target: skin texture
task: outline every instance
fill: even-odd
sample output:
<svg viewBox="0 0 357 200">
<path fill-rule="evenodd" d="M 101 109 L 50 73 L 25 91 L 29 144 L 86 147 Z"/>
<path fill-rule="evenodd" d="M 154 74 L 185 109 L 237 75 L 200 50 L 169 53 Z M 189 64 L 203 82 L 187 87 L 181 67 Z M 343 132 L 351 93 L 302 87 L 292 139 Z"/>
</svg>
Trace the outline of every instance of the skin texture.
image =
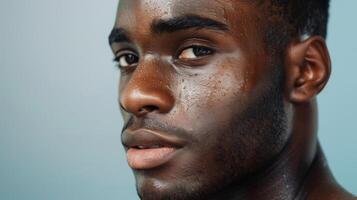
<svg viewBox="0 0 357 200">
<path fill-rule="evenodd" d="M 262 8 L 249 1 L 212 0 L 208 4 L 206 0 L 121 0 L 115 25 L 125 36 L 111 42 L 111 47 L 121 66 L 121 76 L 119 90 L 119 102 L 125 123 L 122 136 L 124 147 L 128 150 L 127 142 L 132 138 L 136 130 L 145 129 L 180 142 L 180 146 L 172 158 L 160 166 L 148 169 L 133 169 L 136 180 L 138 194 L 143 200 L 198 199 L 325 199 L 353 199 L 353 196 L 344 191 L 335 181 L 329 170 L 317 140 L 317 106 L 315 97 L 323 88 L 327 82 L 330 74 L 330 64 L 329 55 L 324 39 L 318 36 L 312 36 L 305 40 L 293 39 L 280 56 L 266 44 L 264 28 L 268 25 Z M 214 20 L 225 26 L 211 27 L 194 27 L 177 30 L 155 30 L 153 24 L 186 16 Z M 201 56 L 197 56 L 197 46 L 204 48 Z M 133 61 L 130 65 L 123 67 L 129 61 Z"/>
</svg>

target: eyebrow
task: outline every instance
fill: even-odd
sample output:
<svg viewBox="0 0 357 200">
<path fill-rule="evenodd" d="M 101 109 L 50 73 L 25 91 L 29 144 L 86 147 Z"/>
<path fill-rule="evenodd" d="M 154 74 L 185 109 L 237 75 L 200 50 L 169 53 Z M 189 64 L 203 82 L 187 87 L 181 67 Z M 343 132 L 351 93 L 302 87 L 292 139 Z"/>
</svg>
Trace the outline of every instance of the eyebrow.
<svg viewBox="0 0 357 200">
<path fill-rule="evenodd" d="M 186 15 L 184 16 L 177 17 L 167 20 L 161 19 L 153 22 L 151 26 L 151 31 L 155 33 L 170 33 L 182 30 L 194 28 L 201 29 L 209 29 L 221 31 L 228 31 L 228 26 L 225 24 L 221 22 L 212 19 L 199 16 L 195 15 Z"/>
<path fill-rule="evenodd" d="M 173 18 L 167 20 L 162 19 L 154 21 L 151 25 L 151 31 L 158 34 L 165 33 L 170 33 L 182 30 L 195 28 L 198 29 L 208 29 L 222 31 L 227 31 L 229 30 L 227 25 L 221 22 L 212 19 L 199 16 L 195 15 L 187 15 Z M 131 42 L 129 35 L 124 28 L 113 28 L 109 36 L 109 44 L 124 42 Z"/>
<path fill-rule="evenodd" d="M 120 28 L 113 28 L 113 29 L 110 34 L 108 38 L 110 46 L 111 45 L 114 43 L 127 42 L 131 42 L 131 41 L 126 31 L 124 30 L 126 29 Z"/>
</svg>

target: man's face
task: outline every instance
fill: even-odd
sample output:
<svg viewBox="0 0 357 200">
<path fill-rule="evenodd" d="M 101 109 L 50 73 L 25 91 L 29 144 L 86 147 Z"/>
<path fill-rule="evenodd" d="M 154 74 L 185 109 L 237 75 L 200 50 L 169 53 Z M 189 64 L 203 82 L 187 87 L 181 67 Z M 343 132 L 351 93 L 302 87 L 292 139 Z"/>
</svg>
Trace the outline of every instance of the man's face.
<svg viewBox="0 0 357 200">
<path fill-rule="evenodd" d="M 249 1 L 217 0 L 121 0 L 114 32 L 111 38 L 113 50 L 121 68 L 121 77 L 119 90 L 120 102 L 125 123 L 122 139 L 127 152 L 129 165 L 133 168 L 137 184 L 138 193 L 144 199 L 203 199 L 227 188 L 233 183 L 238 184 L 264 167 L 281 151 L 288 139 L 281 84 L 282 63 L 280 59 L 272 59 L 266 44 L 263 26 L 266 22 L 259 7 Z"/>
</svg>

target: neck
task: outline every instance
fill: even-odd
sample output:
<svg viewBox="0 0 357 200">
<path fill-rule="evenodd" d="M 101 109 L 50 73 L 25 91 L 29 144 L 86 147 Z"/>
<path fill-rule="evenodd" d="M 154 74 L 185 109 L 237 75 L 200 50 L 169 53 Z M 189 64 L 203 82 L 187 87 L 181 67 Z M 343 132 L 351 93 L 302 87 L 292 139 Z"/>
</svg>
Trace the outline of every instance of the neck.
<svg viewBox="0 0 357 200">
<path fill-rule="evenodd" d="M 319 150 L 317 139 L 317 110 L 316 102 L 314 101 L 310 103 L 302 105 L 296 105 L 292 108 L 292 115 L 290 118 L 292 126 L 289 129 L 289 133 L 291 133 L 289 141 L 278 156 L 265 169 L 258 173 L 253 177 L 249 177 L 249 180 L 242 184 L 231 186 L 228 190 L 223 191 L 224 195 L 220 194 L 218 199 L 243 199 L 252 200 L 259 199 L 282 200 L 293 200 L 306 199 L 306 195 L 308 188 L 304 187 L 306 181 L 315 162 L 323 154 Z"/>
</svg>

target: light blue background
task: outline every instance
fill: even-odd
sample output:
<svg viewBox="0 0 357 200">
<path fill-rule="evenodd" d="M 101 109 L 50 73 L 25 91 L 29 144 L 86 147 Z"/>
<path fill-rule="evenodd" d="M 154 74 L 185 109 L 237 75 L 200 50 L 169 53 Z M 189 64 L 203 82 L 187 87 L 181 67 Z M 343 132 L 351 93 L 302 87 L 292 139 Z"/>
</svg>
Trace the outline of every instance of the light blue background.
<svg viewBox="0 0 357 200">
<path fill-rule="evenodd" d="M 137 199 L 132 174 L 126 164 L 124 155 L 120 142 L 121 119 L 116 101 L 117 95 L 118 72 L 111 61 L 112 55 L 107 44 L 107 37 L 114 22 L 117 0 L 0 0 L 0 200 L 60 200 Z M 320 108 L 320 123 L 319 136 L 333 172 L 342 185 L 357 195 L 357 134 L 356 129 L 357 103 L 357 61 L 357 22 L 357 0 L 332 0 L 328 44 L 330 48 L 333 62 L 333 74 L 330 82 L 319 98 Z"/>
</svg>

